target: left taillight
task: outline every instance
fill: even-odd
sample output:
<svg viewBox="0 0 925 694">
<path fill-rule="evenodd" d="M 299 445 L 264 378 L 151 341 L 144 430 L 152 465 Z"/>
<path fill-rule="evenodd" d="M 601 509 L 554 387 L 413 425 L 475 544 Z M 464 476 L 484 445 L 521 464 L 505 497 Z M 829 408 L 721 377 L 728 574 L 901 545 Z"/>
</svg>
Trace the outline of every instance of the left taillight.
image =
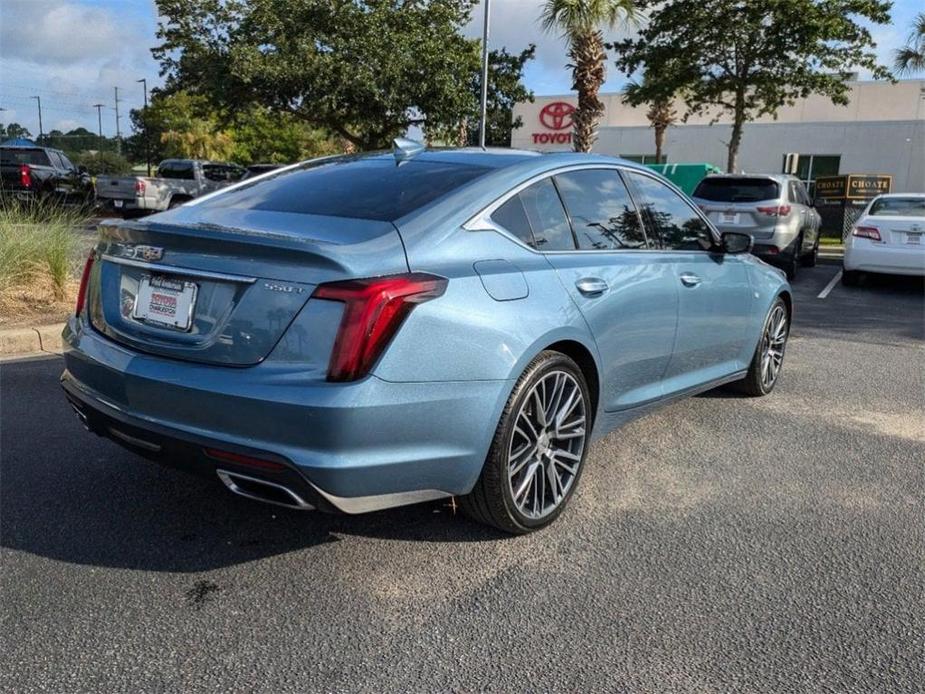
<svg viewBox="0 0 925 694">
<path fill-rule="evenodd" d="M 852 236 L 863 238 L 867 238 L 877 242 L 882 241 L 882 239 L 878 228 L 871 226 L 856 226 L 852 231 Z"/>
<path fill-rule="evenodd" d="M 75 315 L 78 316 L 82 313 L 85 305 L 88 283 L 95 259 L 95 252 L 91 252 L 86 261 L 84 266 L 78 291 L 75 309 Z"/>
<path fill-rule="evenodd" d="M 31 167 L 26 164 L 22 164 L 19 169 L 20 177 L 20 185 L 24 188 L 30 188 L 32 184 L 31 173 Z"/>
<path fill-rule="evenodd" d="M 407 274 L 321 284 L 314 291 L 313 298 L 343 302 L 345 306 L 328 366 L 328 381 L 356 381 L 367 374 L 413 308 L 419 304 L 441 296 L 446 291 L 447 279 L 424 273 Z"/>
</svg>

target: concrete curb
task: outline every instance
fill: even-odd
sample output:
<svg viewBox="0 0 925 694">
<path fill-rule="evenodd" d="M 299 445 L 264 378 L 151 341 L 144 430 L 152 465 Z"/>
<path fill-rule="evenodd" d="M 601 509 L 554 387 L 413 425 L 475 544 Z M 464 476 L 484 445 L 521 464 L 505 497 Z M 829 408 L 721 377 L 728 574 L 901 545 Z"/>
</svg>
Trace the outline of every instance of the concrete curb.
<svg viewBox="0 0 925 694">
<path fill-rule="evenodd" d="M 7 357 L 40 352 L 60 354 L 62 350 L 62 343 L 61 334 L 64 328 L 64 323 L 55 324 L 26 328 L 0 330 L 0 356 Z"/>
</svg>

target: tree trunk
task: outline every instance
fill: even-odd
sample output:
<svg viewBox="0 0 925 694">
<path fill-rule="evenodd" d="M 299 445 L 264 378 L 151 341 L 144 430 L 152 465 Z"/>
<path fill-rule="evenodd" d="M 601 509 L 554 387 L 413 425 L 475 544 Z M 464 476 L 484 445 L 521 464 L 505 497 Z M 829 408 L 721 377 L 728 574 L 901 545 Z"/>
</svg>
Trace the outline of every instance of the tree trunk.
<svg viewBox="0 0 925 694">
<path fill-rule="evenodd" d="M 666 128 L 661 126 L 656 126 L 655 131 L 655 148 L 656 164 L 662 163 L 662 151 L 664 143 L 665 133 Z"/>
<path fill-rule="evenodd" d="M 731 137 L 728 146 L 727 169 L 727 173 L 735 173 L 738 167 L 738 155 L 745 119 L 744 93 L 740 94 L 736 94 L 735 108 Z"/>
<path fill-rule="evenodd" d="M 578 152 L 590 152 L 597 137 L 598 124 L 604 111 L 604 107 L 598 96 L 599 90 L 605 79 L 605 66 L 606 54 L 604 48 L 602 32 L 595 30 L 573 34 L 570 38 L 569 56 L 572 61 L 571 65 L 573 73 L 573 89 L 578 93 L 578 106 L 573 115 L 573 149 Z"/>
</svg>

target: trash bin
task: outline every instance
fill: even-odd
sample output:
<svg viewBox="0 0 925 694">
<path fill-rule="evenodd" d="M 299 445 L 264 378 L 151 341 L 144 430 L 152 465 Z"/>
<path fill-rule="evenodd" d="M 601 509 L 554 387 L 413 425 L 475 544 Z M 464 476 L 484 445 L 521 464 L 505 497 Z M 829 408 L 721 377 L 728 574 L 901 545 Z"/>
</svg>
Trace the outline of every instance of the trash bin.
<svg viewBox="0 0 925 694">
<path fill-rule="evenodd" d="M 830 237 L 845 238 L 871 199 L 881 194 L 890 193 L 892 188 L 892 176 L 884 174 L 844 174 L 846 175 L 819 177 L 815 182 L 814 206 L 820 215 L 822 235 Z"/>
<path fill-rule="evenodd" d="M 721 169 L 710 163 L 678 163 L 674 164 L 646 164 L 647 167 L 659 173 L 673 183 L 687 195 L 691 195 L 699 182 L 708 174 L 722 173 Z"/>
</svg>

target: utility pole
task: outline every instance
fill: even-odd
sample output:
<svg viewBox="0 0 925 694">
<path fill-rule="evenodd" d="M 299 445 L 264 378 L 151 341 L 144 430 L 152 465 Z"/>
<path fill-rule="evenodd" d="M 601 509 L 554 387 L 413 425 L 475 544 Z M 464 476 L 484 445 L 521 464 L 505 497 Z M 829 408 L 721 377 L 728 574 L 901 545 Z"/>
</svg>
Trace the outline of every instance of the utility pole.
<svg viewBox="0 0 925 694">
<path fill-rule="evenodd" d="M 98 121 L 99 143 L 99 148 L 101 154 L 103 150 L 103 139 L 102 126 L 101 109 L 106 105 L 99 103 L 92 106 L 97 109 L 98 113 Z"/>
<path fill-rule="evenodd" d="M 489 33 L 489 26 L 490 0 L 483 0 L 484 4 L 484 16 L 483 35 L 482 58 L 481 93 L 481 111 L 479 131 L 479 146 L 484 149 L 486 145 L 486 134 L 488 75 L 489 51 L 488 47 Z"/>
<path fill-rule="evenodd" d="M 120 126 L 119 103 L 120 102 L 119 95 L 119 86 L 114 87 L 115 97 L 115 109 L 116 131 L 116 143 L 117 153 L 121 156 L 121 135 Z"/>
<path fill-rule="evenodd" d="M 43 134 L 42 113 L 40 96 L 33 96 L 29 98 L 37 100 L 38 108 L 39 129 L 38 144 L 42 144 Z"/>
<path fill-rule="evenodd" d="M 144 100 L 144 109 L 142 119 L 142 125 L 144 132 L 145 155 L 147 171 L 147 176 L 150 177 L 152 173 L 151 170 L 151 166 L 149 144 L 149 138 L 147 124 L 147 113 L 148 103 L 146 78 L 143 78 L 136 81 L 143 84 Z"/>
</svg>

